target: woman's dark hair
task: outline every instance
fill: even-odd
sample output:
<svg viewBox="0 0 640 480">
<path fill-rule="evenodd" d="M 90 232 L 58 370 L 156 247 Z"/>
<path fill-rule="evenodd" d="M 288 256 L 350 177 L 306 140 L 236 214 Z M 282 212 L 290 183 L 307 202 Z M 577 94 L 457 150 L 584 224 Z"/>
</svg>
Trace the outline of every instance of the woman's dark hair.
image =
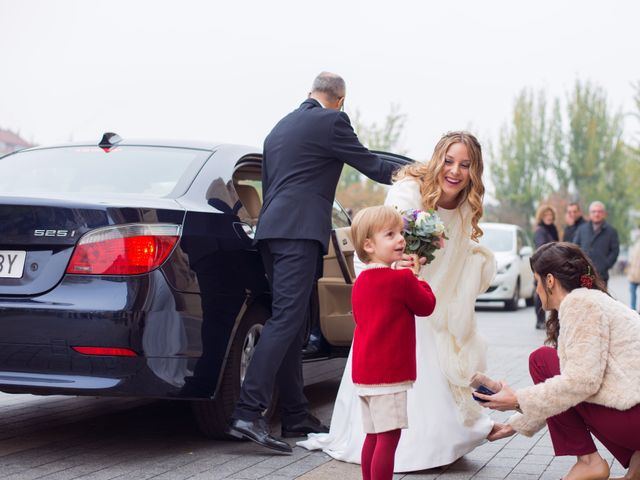
<svg viewBox="0 0 640 480">
<path fill-rule="evenodd" d="M 531 268 L 541 279 L 543 287 L 547 294 L 551 294 L 544 281 L 548 274 L 553 275 L 563 288 L 568 292 L 588 285 L 592 288 L 607 293 L 606 285 L 597 272 L 592 262 L 580 247 L 572 243 L 566 242 L 552 242 L 543 245 L 537 249 L 530 259 Z M 546 324 L 547 337 L 544 343 L 557 347 L 557 341 L 560 327 L 557 310 L 552 310 Z M 584 276 L 591 277 L 588 281 Z"/>
</svg>

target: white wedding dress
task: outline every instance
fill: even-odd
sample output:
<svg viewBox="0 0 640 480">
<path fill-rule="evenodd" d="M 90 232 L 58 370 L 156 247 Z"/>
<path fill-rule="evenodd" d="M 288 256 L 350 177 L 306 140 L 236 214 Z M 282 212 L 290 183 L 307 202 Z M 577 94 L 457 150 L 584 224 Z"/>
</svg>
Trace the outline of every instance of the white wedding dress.
<svg viewBox="0 0 640 480">
<path fill-rule="evenodd" d="M 446 225 L 448 239 L 444 248 L 436 252 L 436 257 L 432 263 L 422 268 L 420 273 L 430 284 L 436 296 L 436 309 L 430 317 L 416 318 L 417 360 L 417 380 L 408 393 L 408 410 L 409 428 L 402 431 L 395 459 L 395 472 L 417 471 L 449 464 L 483 443 L 493 424 L 489 417 L 472 399 L 468 382 L 472 374 L 486 369 L 486 344 L 477 333 L 474 311 L 475 298 L 488 287 L 495 273 L 495 260 L 490 251 L 471 240 L 471 208 L 465 203 L 454 210 L 438 209 L 437 212 Z M 362 429 L 361 408 L 351 377 L 351 356 L 350 352 L 339 389 L 328 434 L 312 434 L 297 444 L 308 449 L 320 449 L 338 460 L 360 464 L 360 454 L 365 435 Z M 418 183 L 412 179 L 405 179 L 391 186 L 384 204 L 396 206 L 401 210 L 422 209 Z"/>
</svg>

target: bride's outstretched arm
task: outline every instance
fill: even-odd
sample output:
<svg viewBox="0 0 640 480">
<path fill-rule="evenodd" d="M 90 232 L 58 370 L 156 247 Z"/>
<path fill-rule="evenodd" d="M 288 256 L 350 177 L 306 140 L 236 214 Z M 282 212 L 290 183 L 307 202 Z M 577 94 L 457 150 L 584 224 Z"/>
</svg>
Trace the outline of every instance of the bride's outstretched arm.
<svg viewBox="0 0 640 480">
<path fill-rule="evenodd" d="M 422 204 L 420 192 L 420 187 L 417 181 L 407 178 L 397 182 L 390 187 L 387 193 L 384 204 L 396 207 L 399 211 L 413 209 L 422 209 Z"/>
</svg>

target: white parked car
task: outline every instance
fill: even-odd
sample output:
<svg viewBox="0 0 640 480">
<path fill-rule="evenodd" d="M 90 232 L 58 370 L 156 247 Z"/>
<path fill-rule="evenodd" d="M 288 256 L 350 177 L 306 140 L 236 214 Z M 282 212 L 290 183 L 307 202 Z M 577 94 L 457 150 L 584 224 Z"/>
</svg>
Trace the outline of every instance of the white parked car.
<svg viewBox="0 0 640 480">
<path fill-rule="evenodd" d="M 533 247 L 530 239 L 526 232 L 520 227 L 512 224 L 492 223 L 479 223 L 484 233 L 480 239 L 480 243 L 490 249 L 495 254 L 497 265 L 497 273 L 488 290 L 477 298 L 477 302 L 491 302 L 498 301 L 503 302 L 506 310 L 517 310 L 520 297 L 524 298 L 528 306 L 533 306 L 533 297 L 535 290 L 533 274 L 530 267 L 529 259 L 533 252 Z"/>
</svg>

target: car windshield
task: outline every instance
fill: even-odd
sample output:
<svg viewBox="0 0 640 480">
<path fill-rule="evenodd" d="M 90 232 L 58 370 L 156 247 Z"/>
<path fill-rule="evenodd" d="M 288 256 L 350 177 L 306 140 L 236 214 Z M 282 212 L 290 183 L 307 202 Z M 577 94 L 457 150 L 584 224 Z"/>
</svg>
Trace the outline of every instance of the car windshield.
<svg viewBox="0 0 640 480">
<path fill-rule="evenodd" d="M 98 147 L 85 146 L 46 149 L 20 152 L 0 159 L 0 194 L 11 196 L 27 196 L 34 195 L 88 193 L 122 194 L 158 197 L 168 196 L 180 184 L 191 181 L 210 153 L 201 150 L 178 148 L 143 146 L 121 146 L 107 152 Z"/>
<path fill-rule="evenodd" d="M 480 243 L 494 252 L 508 252 L 513 250 L 513 234 L 510 230 L 496 229 L 484 226 L 483 229 L 484 234 L 480 238 Z"/>
</svg>

